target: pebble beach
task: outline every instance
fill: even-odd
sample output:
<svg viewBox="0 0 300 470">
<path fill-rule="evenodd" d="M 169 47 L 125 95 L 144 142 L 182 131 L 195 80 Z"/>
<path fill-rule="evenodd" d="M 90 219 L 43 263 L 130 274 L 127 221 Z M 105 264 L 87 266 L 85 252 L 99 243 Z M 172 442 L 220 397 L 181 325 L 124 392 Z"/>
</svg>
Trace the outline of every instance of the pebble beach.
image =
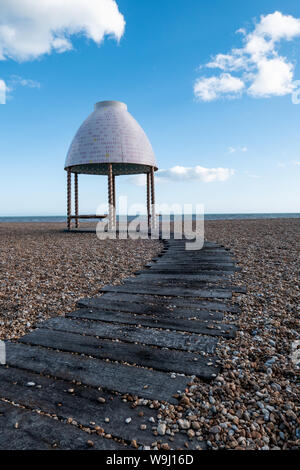
<svg viewBox="0 0 300 470">
<path fill-rule="evenodd" d="M 242 271 L 235 275 L 234 284 L 247 287 L 247 295 L 235 294 L 233 302 L 240 306 L 242 313 L 225 316 L 227 323 L 235 323 L 239 330 L 234 340 L 220 340 L 217 353 L 223 363 L 223 370 L 212 383 L 206 383 L 194 378 L 188 391 L 179 396 L 179 405 L 163 405 L 149 401 L 148 406 L 157 409 L 157 420 L 153 435 L 153 448 L 170 448 L 170 444 L 162 444 L 164 437 L 179 432 L 186 434 L 186 448 L 206 446 L 211 449 L 264 450 L 299 449 L 300 439 L 299 408 L 299 296 L 299 267 L 300 219 L 258 219 L 254 220 L 229 220 L 207 221 L 205 225 L 205 235 L 208 240 L 220 243 L 231 249 Z M 103 285 L 117 283 L 133 274 L 161 250 L 162 243 L 152 240 L 112 240 L 100 241 L 91 233 L 63 233 L 63 224 L 33 224 L 1 223 L 0 228 L 0 247 L 1 251 L 0 268 L 0 339 L 15 339 L 27 333 L 40 321 L 73 311 L 79 298 L 96 296 Z"/>
</svg>

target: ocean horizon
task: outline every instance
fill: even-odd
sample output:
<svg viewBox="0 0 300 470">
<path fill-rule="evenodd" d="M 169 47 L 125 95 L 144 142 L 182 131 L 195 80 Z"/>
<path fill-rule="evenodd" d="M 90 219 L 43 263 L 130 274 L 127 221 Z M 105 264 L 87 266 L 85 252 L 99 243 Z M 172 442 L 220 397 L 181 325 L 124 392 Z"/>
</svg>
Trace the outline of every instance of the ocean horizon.
<svg viewBox="0 0 300 470">
<path fill-rule="evenodd" d="M 250 219 L 266 219 L 289 218 L 300 218 L 300 213 L 232 213 L 227 213 L 225 214 L 205 214 L 204 217 L 205 220 L 227 220 Z M 62 223 L 66 222 L 67 216 L 2 216 L 0 219 L 0 223 Z M 129 221 L 134 219 L 137 216 L 129 215 L 128 216 Z M 179 215 L 171 215 L 171 220 L 177 217 L 182 217 L 182 215 Z M 90 221 L 96 222 L 94 219 L 89 219 L 84 222 Z M 193 214 L 191 219 L 195 220 L 196 215 Z M 117 220 L 119 220 L 119 216 L 117 216 Z"/>
</svg>

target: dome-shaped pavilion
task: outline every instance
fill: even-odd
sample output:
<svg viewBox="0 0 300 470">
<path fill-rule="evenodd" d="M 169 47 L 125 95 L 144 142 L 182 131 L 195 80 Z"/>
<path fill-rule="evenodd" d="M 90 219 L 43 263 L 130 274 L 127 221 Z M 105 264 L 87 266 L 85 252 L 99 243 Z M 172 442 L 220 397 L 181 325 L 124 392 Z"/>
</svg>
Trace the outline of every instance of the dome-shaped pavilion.
<svg viewBox="0 0 300 470">
<path fill-rule="evenodd" d="M 151 191 L 152 220 L 155 221 L 155 215 L 154 206 L 155 202 L 154 181 L 154 173 L 157 169 L 155 156 L 149 140 L 141 127 L 128 111 L 126 104 L 116 101 L 103 101 L 95 104 L 94 112 L 85 120 L 77 132 L 71 144 L 66 158 L 65 169 L 68 174 L 68 202 L 67 206 L 68 220 L 68 229 L 71 230 L 71 220 L 75 218 L 75 227 L 78 228 L 78 219 L 83 218 L 103 218 L 107 216 L 83 215 L 78 215 L 78 174 L 108 175 L 109 220 L 111 228 L 115 226 L 116 213 L 115 176 L 120 175 L 141 174 L 145 173 L 147 177 L 147 208 L 148 222 L 150 225 L 150 193 Z M 74 173 L 75 193 L 75 215 L 71 215 L 71 173 Z"/>
</svg>

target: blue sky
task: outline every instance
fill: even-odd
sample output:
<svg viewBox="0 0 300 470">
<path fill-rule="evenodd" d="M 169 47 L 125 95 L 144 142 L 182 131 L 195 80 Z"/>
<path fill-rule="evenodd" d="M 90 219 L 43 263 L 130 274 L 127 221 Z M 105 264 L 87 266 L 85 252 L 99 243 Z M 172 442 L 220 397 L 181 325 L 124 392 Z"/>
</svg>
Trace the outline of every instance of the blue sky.
<svg viewBox="0 0 300 470">
<path fill-rule="evenodd" d="M 300 4 L 294 0 L 227 1 L 175 0 L 117 0 L 118 11 L 112 0 L 113 9 L 101 9 L 102 0 L 74 0 L 71 18 L 68 0 L 55 1 L 61 8 L 46 15 L 38 8 L 24 9 L 25 0 L 2 0 L 0 12 L 0 78 L 7 88 L 6 104 L 0 105 L 1 178 L 0 193 L 0 215 L 57 215 L 65 213 L 66 174 L 63 169 L 65 157 L 73 136 L 82 122 L 92 111 L 95 102 L 108 99 L 126 101 L 129 110 L 145 130 L 152 144 L 160 168 L 168 170 L 169 179 L 156 185 L 157 201 L 164 203 L 204 203 L 207 213 L 272 212 L 300 212 L 300 135 L 299 126 L 300 104 L 293 104 L 292 96 L 300 79 Z M 91 213 L 107 198 L 106 177 L 80 176 L 80 211 Z M 118 195 L 129 195 L 129 202 L 144 201 L 145 189 L 132 183 L 126 176 L 117 179 Z M 194 170 L 199 165 L 215 176 L 209 183 Z M 171 169 L 176 166 L 184 167 L 183 178 L 176 178 Z M 17 29 L 16 39 L 11 41 L 7 27 Z M 82 31 L 81 17 L 89 27 Z M 64 37 L 67 19 L 71 27 Z M 38 5 L 37 0 L 27 0 L 27 2 Z M 15 12 L 10 5 L 19 7 Z"/>
</svg>

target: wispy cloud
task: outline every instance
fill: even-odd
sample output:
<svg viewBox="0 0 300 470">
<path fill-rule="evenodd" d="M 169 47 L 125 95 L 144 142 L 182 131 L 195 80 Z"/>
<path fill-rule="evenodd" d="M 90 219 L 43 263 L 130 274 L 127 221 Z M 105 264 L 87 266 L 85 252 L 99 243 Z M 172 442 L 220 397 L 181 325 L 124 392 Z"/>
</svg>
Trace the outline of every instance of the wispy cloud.
<svg viewBox="0 0 300 470">
<path fill-rule="evenodd" d="M 240 151 L 244 153 L 248 151 L 248 148 L 246 146 L 240 147 L 234 147 L 230 146 L 229 148 L 228 146 L 228 153 L 230 154 L 234 153 L 238 151 Z"/>
<path fill-rule="evenodd" d="M 9 87 L 12 88 L 17 87 L 15 86 L 20 86 L 32 88 L 39 88 L 42 86 L 41 85 L 38 81 L 30 79 L 26 79 L 16 75 L 14 75 L 10 77 L 9 82 Z"/>
<path fill-rule="evenodd" d="M 298 161 L 292 160 L 294 161 L 284 162 L 279 162 L 277 163 L 277 167 L 282 168 L 283 168 L 295 165 L 300 165 L 300 161 Z"/>
<path fill-rule="evenodd" d="M 21 77 L 17 75 L 13 75 L 6 79 L 5 88 L 5 95 L 6 101 L 12 99 L 12 95 L 15 90 L 19 87 L 24 87 L 35 89 L 40 89 L 42 85 L 38 81 L 26 78 Z M 0 88 L 0 95 L 1 93 L 1 86 Z"/>
<path fill-rule="evenodd" d="M 125 26 L 124 16 L 119 12 L 116 0 L 5 0 L 1 0 L 0 5 L 0 61 L 8 58 L 20 61 L 32 60 L 54 51 L 60 53 L 73 49 L 71 36 L 81 34 L 99 44 L 106 35 L 113 36 L 118 40 L 122 37 Z"/>
<path fill-rule="evenodd" d="M 255 179 L 259 179 L 262 177 L 259 175 L 251 173 L 248 171 L 244 171 L 244 174 L 248 176 L 250 178 Z"/>
<path fill-rule="evenodd" d="M 290 41 L 300 35 L 300 19 L 277 11 L 266 16 L 262 15 L 252 31 L 248 32 L 243 28 L 236 31 L 243 35 L 243 48 L 234 48 L 227 54 L 220 53 L 213 57 L 205 66 L 208 70 L 219 69 L 219 74 L 211 77 L 202 76 L 196 80 L 194 87 L 194 93 L 197 99 L 208 102 L 222 97 L 231 98 L 238 97 L 245 93 L 256 98 L 263 97 L 280 96 L 291 94 L 294 90 L 294 64 L 279 53 L 279 46 L 283 40 Z"/>
<path fill-rule="evenodd" d="M 215 182 L 221 182 L 225 181 L 235 174 L 235 170 L 233 169 L 218 167 L 220 168 L 206 168 L 198 165 L 194 167 L 175 166 L 169 169 L 162 169 L 157 171 L 155 179 L 156 183 L 178 182 L 197 181 L 206 183 Z M 131 177 L 131 181 L 138 186 L 143 186 L 146 184 L 145 175 L 139 175 Z"/>
</svg>

